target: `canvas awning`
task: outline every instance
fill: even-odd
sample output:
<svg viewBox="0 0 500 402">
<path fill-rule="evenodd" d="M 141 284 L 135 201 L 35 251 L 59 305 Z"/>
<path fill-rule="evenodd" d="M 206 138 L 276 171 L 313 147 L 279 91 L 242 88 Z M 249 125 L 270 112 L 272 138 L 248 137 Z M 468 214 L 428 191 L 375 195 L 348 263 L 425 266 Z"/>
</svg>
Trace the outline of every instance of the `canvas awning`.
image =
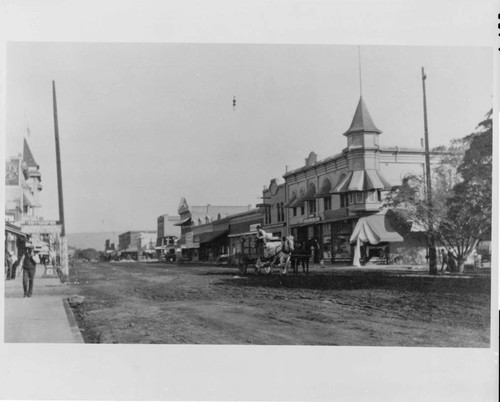
<svg viewBox="0 0 500 402">
<path fill-rule="evenodd" d="M 291 199 L 283 206 L 286 208 L 293 208 L 293 206 L 290 206 L 295 203 L 297 199 L 297 196 L 295 195 L 293 195 Z"/>
<path fill-rule="evenodd" d="M 332 191 L 332 193 L 341 193 L 353 191 L 361 191 L 379 189 L 389 189 L 393 186 L 376 170 L 359 170 L 350 172 L 336 185 Z"/>
<path fill-rule="evenodd" d="M 304 201 L 311 201 L 315 199 L 315 195 L 316 191 L 315 187 L 312 185 L 311 185 L 308 190 L 305 194 L 301 199 L 302 203 Z"/>
<path fill-rule="evenodd" d="M 20 228 L 8 222 L 5 222 L 5 231 L 12 233 L 12 234 L 24 237 L 28 236 L 27 235 L 27 234 L 22 232 Z"/>
<path fill-rule="evenodd" d="M 329 197 L 330 195 L 331 188 L 331 184 L 330 180 L 325 180 L 322 187 L 321 187 L 319 192 L 317 194 L 316 192 L 315 198 L 320 198 Z"/>
<path fill-rule="evenodd" d="M 200 244 L 207 243 L 211 242 L 224 236 L 229 232 L 227 230 L 223 230 L 221 231 L 217 231 L 199 234 L 199 242 Z"/>
<path fill-rule="evenodd" d="M 191 222 L 191 217 L 188 218 L 183 220 L 179 222 L 174 224 L 174 226 L 182 226 L 186 224 L 190 224 Z"/>
<path fill-rule="evenodd" d="M 351 243 L 357 242 L 359 240 L 364 243 L 377 244 L 381 242 L 399 242 L 403 241 L 403 237 L 391 226 L 386 216 L 385 212 L 379 212 L 377 214 L 365 217 L 359 219 L 350 238 Z"/>
</svg>

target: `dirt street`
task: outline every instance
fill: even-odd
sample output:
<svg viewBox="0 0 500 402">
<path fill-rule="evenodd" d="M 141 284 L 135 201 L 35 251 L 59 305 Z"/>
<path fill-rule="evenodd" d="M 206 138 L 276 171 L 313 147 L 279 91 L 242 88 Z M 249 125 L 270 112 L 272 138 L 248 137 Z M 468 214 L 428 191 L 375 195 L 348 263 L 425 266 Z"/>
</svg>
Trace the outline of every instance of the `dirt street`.
<svg viewBox="0 0 500 402">
<path fill-rule="evenodd" d="M 183 266 L 155 263 L 77 263 L 71 271 L 71 280 L 80 282 L 72 285 L 73 294 L 85 296 L 85 302 L 74 311 L 85 341 L 91 343 L 229 344 L 294 345 L 407 346 L 458 347 L 488 347 L 490 330 L 490 275 L 477 275 L 471 278 L 431 277 L 418 273 L 396 271 L 328 269 L 314 268 L 308 276 L 301 274 L 282 277 L 277 274 L 239 276 L 238 269 L 225 267 Z"/>
</svg>

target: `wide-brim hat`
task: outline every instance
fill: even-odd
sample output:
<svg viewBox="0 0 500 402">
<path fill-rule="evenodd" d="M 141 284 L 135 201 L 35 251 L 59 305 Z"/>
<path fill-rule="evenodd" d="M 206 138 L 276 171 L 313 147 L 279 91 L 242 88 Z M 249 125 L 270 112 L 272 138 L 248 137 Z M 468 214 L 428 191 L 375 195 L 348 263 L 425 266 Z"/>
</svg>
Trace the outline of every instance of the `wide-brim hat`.
<svg viewBox="0 0 500 402">
<path fill-rule="evenodd" d="M 28 242 L 26 243 L 25 244 L 25 248 L 33 249 L 34 247 L 34 245 L 32 243 Z"/>
</svg>

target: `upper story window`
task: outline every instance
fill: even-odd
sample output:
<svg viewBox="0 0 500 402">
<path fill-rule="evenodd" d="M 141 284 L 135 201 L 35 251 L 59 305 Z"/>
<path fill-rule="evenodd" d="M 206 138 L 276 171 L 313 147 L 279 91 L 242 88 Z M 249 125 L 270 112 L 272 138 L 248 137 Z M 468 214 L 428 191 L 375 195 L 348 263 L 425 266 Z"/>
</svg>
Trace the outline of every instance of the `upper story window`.
<svg viewBox="0 0 500 402">
<path fill-rule="evenodd" d="M 340 207 L 342 208 L 346 208 L 348 205 L 348 198 L 347 194 L 340 194 Z"/>
<path fill-rule="evenodd" d="M 315 200 L 311 200 L 307 202 L 308 204 L 308 210 L 310 214 L 315 214 L 316 212 L 316 202 Z"/>
<path fill-rule="evenodd" d="M 331 196 L 327 197 L 325 197 L 323 198 L 324 202 L 324 210 L 331 210 L 332 204 Z"/>
</svg>

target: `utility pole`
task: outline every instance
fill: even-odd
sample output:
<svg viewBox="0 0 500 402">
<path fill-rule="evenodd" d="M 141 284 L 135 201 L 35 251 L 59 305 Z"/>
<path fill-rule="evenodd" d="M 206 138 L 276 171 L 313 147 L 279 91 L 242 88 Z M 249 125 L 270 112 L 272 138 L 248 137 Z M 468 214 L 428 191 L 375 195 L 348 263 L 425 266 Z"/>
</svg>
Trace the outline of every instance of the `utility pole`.
<svg viewBox="0 0 500 402">
<path fill-rule="evenodd" d="M 434 233 L 433 214 L 432 188 L 431 179 L 430 156 L 429 141 L 428 130 L 426 96 L 426 89 L 425 85 L 426 75 L 422 66 L 423 103 L 424 115 L 425 150 L 426 181 L 426 199 L 428 207 L 428 241 L 429 273 L 432 275 L 437 275 L 437 257 L 435 237 Z"/>
<path fill-rule="evenodd" d="M 58 189 L 59 219 L 59 223 L 61 226 L 60 257 L 60 265 L 63 276 L 62 281 L 67 280 L 69 272 L 68 265 L 67 238 L 66 240 L 65 231 L 64 206 L 63 201 L 62 178 L 60 150 L 59 137 L 58 122 L 57 107 L 55 83 L 56 82 L 52 81 L 53 102 L 54 122 L 55 135 L 56 157 Z"/>
</svg>

